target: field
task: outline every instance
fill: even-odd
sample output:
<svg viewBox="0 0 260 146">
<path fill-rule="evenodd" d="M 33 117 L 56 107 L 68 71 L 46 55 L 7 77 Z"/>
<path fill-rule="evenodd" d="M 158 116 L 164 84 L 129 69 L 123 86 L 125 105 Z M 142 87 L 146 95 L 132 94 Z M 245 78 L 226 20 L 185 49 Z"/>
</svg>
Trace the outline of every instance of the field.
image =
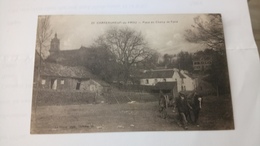
<svg viewBox="0 0 260 146">
<path fill-rule="evenodd" d="M 175 131 L 184 130 L 179 121 L 178 116 L 178 112 L 170 108 L 167 110 L 168 116 L 166 119 L 161 118 L 161 115 L 158 111 L 159 107 L 155 97 L 150 94 L 151 100 L 146 99 L 149 97 L 143 98 L 136 96 L 131 97 L 122 97 L 122 99 L 117 99 L 110 96 L 104 97 L 105 101 L 97 104 L 87 103 L 79 104 L 74 101 L 73 104 L 48 104 L 42 104 L 43 102 L 35 107 L 33 107 L 32 116 L 31 133 L 37 134 L 56 133 L 75 133 L 98 132 L 117 132 L 140 131 Z M 231 98 L 228 96 L 217 97 L 213 95 L 204 97 L 203 107 L 200 116 L 200 127 L 190 124 L 188 130 L 225 130 L 234 129 L 232 109 Z M 132 97 L 138 97 L 133 100 Z"/>
</svg>

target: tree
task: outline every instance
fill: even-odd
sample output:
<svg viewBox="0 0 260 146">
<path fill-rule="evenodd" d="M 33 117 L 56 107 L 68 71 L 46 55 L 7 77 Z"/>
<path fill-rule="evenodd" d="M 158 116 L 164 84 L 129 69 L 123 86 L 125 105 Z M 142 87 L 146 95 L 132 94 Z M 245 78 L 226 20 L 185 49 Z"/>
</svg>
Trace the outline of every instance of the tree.
<svg viewBox="0 0 260 146">
<path fill-rule="evenodd" d="M 192 54 L 189 54 L 191 53 L 181 51 L 181 52 L 177 54 L 177 59 L 176 63 L 177 63 L 179 69 L 186 70 L 190 72 L 194 71 L 193 70 Z"/>
<path fill-rule="evenodd" d="M 143 62 L 152 57 L 152 53 L 153 54 L 151 50 L 148 46 L 142 33 L 128 27 L 119 28 L 115 27 L 113 27 L 109 29 L 95 41 L 95 46 L 101 46 L 107 48 L 111 53 L 115 55 L 116 61 L 120 66 L 118 69 L 121 74 L 125 84 L 126 83 L 127 83 L 131 73 L 131 69 L 138 64 L 138 63 Z"/>
<path fill-rule="evenodd" d="M 192 29 L 190 29 L 186 30 L 186 32 L 185 37 L 187 41 L 194 43 L 202 43 L 206 45 L 208 47 L 207 48 L 215 50 L 220 52 L 223 53 L 225 52 L 225 47 L 224 38 L 223 27 L 220 14 L 207 14 L 209 15 L 195 17 L 194 20 L 195 25 L 192 25 Z"/>
<path fill-rule="evenodd" d="M 87 52 L 86 60 L 84 61 L 87 68 L 94 74 L 98 76 L 103 80 L 110 83 L 111 81 L 112 83 L 113 75 L 116 74 L 117 74 L 117 65 L 114 54 L 113 54 L 107 49 L 103 47 L 95 47 L 91 46 L 93 47 L 87 49 Z"/>
<path fill-rule="evenodd" d="M 42 62 L 42 58 L 46 58 L 48 53 L 48 51 L 47 49 L 50 43 L 50 38 L 52 34 L 52 32 L 50 24 L 50 16 L 39 16 L 38 21 L 37 31 L 36 42 L 36 51 L 38 52 L 39 56 L 39 63 L 35 64 L 35 68 L 37 68 L 37 86 L 39 86 L 40 82 L 41 66 Z"/>
<path fill-rule="evenodd" d="M 151 69 L 155 69 L 157 67 L 160 55 L 157 51 L 153 50 L 151 50 L 151 54 L 150 57 L 149 57 L 138 64 L 137 63 L 137 68 L 140 69 L 144 69 L 148 70 Z"/>
<path fill-rule="evenodd" d="M 210 14 L 208 15 L 195 17 L 194 20 L 195 25 L 192 25 L 192 29 L 190 29 L 186 30 L 186 32 L 185 37 L 187 41 L 194 43 L 198 43 L 205 44 L 208 49 L 207 49 L 202 53 L 208 53 L 212 54 L 212 63 L 211 68 L 208 73 L 209 73 L 207 80 L 216 88 L 218 96 L 221 92 L 222 94 L 229 93 L 230 93 L 228 70 L 226 57 L 225 46 L 223 27 L 220 14 Z M 213 51 L 208 51 L 211 50 Z"/>
<path fill-rule="evenodd" d="M 51 36 L 52 35 L 52 31 L 50 23 L 50 16 L 39 16 L 38 21 L 37 31 L 36 42 L 36 49 L 41 56 L 41 57 L 46 58 L 48 54 L 48 49 L 46 48 L 49 48 Z"/>
<path fill-rule="evenodd" d="M 177 55 L 176 54 L 172 55 L 173 54 L 166 54 L 168 53 L 164 54 L 162 57 L 162 59 L 158 64 L 158 66 L 166 68 L 175 68 L 173 67 L 177 68 L 176 61 Z"/>
<path fill-rule="evenodd" d="M 205 79 L 210 82 L 216 90 L 218 95 L 221 94 L 231 93 L 230 92 L 229 78 L 228 73 L 228 68 L 226 59 L 224 55 L 221 55 L 216 51 L 212 53 L 212 63 L 211 68 L 208 70 L 209 76 Z"/>
</svg>

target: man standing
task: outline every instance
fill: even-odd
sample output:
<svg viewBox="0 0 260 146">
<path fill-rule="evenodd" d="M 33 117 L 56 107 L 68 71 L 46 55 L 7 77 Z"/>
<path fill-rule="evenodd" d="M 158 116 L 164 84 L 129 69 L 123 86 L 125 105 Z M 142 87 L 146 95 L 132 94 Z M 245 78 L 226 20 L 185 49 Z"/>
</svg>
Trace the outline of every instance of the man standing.
<svg viewBox="0 0 260 146">
<path fill-rule="evenodd" d="M 194 121 L 193 121 L 197 126 L 198 128 L 200 126 L 198 121 L 199 117 L 199 114 L 202 107 L 202 96 L 199 96 L 195 91 L 193 98 L 193 105 L 192 105 L 194 116 Z"/>
<path fill-rule="evenodd" d="M 166 119 L 167 118 L 167 114 L 166 110 L 168 107 L 169 102 L 169 98 L 168 95 L 164 94 L 161 90 L 160 92 L 159 99 L 159 108 L 160 106 L 159 112 L 163 113 L 162 114 L 162 118 Z"/>
<path fill-rule="evenodd" d="M 188 123 L 187 118 L 189 115 L 189 109 L 193 108 L 189 105 L 189 104 L 185 95 L 181 93 L 180 93 L 178 98 L 177 99 L 177 103 L 176 101 L 178 111 L 179 113 L 180 119 L 183 125 L 185 130 L 189 129 L 188 128 L 187 125 Z"/>
</svg>

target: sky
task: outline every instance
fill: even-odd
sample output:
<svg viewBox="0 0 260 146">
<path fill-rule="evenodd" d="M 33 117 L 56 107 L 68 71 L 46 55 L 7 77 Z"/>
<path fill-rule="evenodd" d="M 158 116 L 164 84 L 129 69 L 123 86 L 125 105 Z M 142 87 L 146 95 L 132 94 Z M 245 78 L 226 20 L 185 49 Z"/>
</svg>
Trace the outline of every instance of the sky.
<svg viewBox="0 0 260 146">
<path fill-rule="evenodd" d="M 186 41 L 184 35 L 186 30 L 193 28 L 191 27 L 194 23 L 194 18 L 200 15 L 196 14 L 197 15 L 190 14 L 170 14 L 166 15 L 63 15 L 51 16 L 50 23 L 54 34 L 57 33 L 57 35 L 60 40 L 60 50 L 66 50 L 79 49 L 81 46 L 90 47 L 97 37 L 103 34 L 108 29 L 112 26 L 124 27 L 125 26 L 129 27 L 141 32 L 147 41 L 150 48 L 156 50 L 162 54 L 176 54 L 182 51 L 195 52 L 206 48 L 200 44 L 190 43 Z"/>
</svg>

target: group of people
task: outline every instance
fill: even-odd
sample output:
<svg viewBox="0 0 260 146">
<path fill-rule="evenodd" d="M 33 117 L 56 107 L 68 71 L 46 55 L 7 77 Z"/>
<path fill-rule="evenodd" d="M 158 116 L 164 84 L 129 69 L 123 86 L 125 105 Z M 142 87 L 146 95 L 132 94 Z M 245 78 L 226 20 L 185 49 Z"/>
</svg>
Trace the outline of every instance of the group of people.
<svg viewBox="0 0 260 146">
<path fill-rule="evenodd" d="M 200 111 L 202 107 L 202 96 L 199 96 L 195 91 L 193 94 L 189 100 L 188 100 L 187 96 L 181 93 L 179 93 L 179 96 L 175 99 L 170 99 L 168 95 L 164 94 L 160 94 L 160 98 L 159 102 L 160 108 L 159 110 L 162 114 L 164 119 L 167 115 L 166 109 L 170 106 L 173 106 L 174 109 L 177 108 L 180 121 L 185 129 L 188 129 L 188 123 L 196 124 L 199 128 L 199 121 L 198 123 L 199 115 Z M 173 102 L 170 102 L 171 101 Z"/>
</svg>

